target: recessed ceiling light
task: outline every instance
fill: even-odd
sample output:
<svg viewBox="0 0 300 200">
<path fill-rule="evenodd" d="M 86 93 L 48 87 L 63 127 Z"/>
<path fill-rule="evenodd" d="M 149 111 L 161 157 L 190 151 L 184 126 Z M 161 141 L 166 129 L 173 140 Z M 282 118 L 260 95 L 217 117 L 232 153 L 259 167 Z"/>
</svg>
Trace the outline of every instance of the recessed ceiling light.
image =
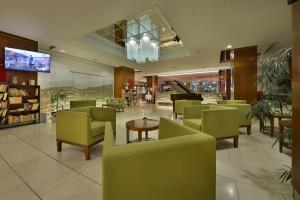
<svg viewBox="0 0 300 200">
<path fill-rule="evenodd" d="M 59 52 L 64 53 L 66 53 L 66 50 L 62 49 L 60 49 Z"/>
<path fill-rule="evenodd" d="M 165 27 L 163 27 L 162 30 L 164 33 L 166 31 Z"/>
<path fill-rule="evenodd" d="M 227 48 L 228 49 L 232 49 L 233 46 L 231 45 L 227 45 L 226 49 Z"/>
</svg>

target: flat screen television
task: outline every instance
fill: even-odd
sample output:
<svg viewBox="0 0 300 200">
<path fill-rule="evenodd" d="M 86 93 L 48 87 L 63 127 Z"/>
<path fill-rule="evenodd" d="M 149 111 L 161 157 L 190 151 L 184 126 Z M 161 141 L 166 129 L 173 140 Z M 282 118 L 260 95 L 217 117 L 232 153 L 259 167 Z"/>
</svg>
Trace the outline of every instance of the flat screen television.
<svg viewBox="0 0 300 200">
<path fill-rule="evenodd" d="M 24 50 L 6 47 L 5 48 L 5 56 L 4 54 L 5 60 L 5 69 L 14 70 L 28 71 L 43 72 L 50 73 L 51 59 L 51 55 L 49 54 L 43 53 Z"/>
</svg>

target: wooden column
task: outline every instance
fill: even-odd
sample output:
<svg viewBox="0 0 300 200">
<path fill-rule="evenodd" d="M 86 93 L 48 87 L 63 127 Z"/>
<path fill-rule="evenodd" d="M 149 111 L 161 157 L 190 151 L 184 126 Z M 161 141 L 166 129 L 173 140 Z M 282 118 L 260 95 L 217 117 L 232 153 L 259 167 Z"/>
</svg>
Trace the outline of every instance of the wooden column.
<svg viewBox="0 0 300 200">
<path fill-rule="evenodd" d="M 226 79 L 225 78 L 226 85 L 226 99 L 229 100 L 231 99 L 231 69 L 226 69 L 226 77 L 225 75 Z"/>
<path fill-rule="evenodd" d="M 293 53 L 292 76 L 292 80 L 293 114 L 293 140 L 292 167 L 293 171 L 292 176 L 292 182 L 295 189 L 300 194 L 300 122 L 299 124 L 300 118 L 300 0 L 292 5 L 292 9 L 293 31 Z"/>
<path fill-rule="evenodd" d="M 256 84 L 257 78 L 257 46 L 251 46 L 253 47 L 248 47 L 236 49 L 234 51 L 234 99 L 247 100 L 248 103 L 251 103 L 257 100 L 257 82 Z"/>
<path fill-rule="evenodd" d="M 121 98 L 122 96 L 122 91 L 125 87 L 125 83 L 127 83 L 129 79 L 130 80 L 134 80 L 134 69 L 122 66 L 120 67 L 116 67 L 114 70 L 114 94 L 115 98 Z"/>
<path fill-rule="evenodd" d="M 158 76 L 147 76 L 146 78 L 147 82 L 147 85 L 150 89 L 151 87 L 152 93 L 151 91 L 152 99 L 152 103 L 155 104 L 156 102 L 156 95 L 158 83 Z"/>
</svg>

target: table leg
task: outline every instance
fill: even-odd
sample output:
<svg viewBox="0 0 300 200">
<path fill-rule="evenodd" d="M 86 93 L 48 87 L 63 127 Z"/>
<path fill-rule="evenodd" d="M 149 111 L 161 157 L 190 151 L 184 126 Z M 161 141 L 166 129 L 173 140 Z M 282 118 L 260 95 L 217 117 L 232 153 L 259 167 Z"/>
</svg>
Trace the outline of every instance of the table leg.
<svg viewBox="0 0 300 200">
<path fill-rule="evenodd" d="M 271 126 L 270 128 L 271 130 L 270 129 L 271 137 L 274 137 L 274 118 L 272 117 L 270 121 Z"/>
<path fill-rule="evenodd" d="M 146 132 L 146 139 L 148 139 L 148 131 L 144 131 Z"/>
<path fill-rule="evenodd" d="M 126 140 L 127 140 L 127 144 L 130 143 L 129 134 L 129 130 L 127 128 Z"/>
<path fill-rule="evenodd" d="M 142 131 L 138 131 L 138 141 L 142 141 Z"/>
</svg>

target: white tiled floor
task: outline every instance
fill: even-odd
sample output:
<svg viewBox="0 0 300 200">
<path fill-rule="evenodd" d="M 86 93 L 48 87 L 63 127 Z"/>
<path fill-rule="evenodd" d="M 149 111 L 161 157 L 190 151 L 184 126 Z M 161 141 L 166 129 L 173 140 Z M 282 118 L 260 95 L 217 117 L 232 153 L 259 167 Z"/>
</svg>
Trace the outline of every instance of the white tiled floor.
<svg viewBox="0 0 300 200">
<path fill-rule="evenodd" d="M 0 130 L 0 199 L 6 200 L 59 199 L 73 199 L 97 200 L 102 199 L 102 153 L 103 147 L 101 143 L 92 148 L 91 161 L 86 161 L 82 149 L 74 146 L 63 144 L 63 149 L 61 153 L 57 153 L 56 149 L 55 134 L 55 124 L 49 123 L 34 125 L 10 129 Z M 282 184 L 278 179 L 281 173 L 279 169 L 283 168 L 283 164 L 290 166 L 291 160 L 289 152 L 279 153 L 277 147 L 272 148 L 274 139 L 258 132 L 258 128 L 255 123 L 251 137 L 245 134 L 246 130 L 241 129 L 240 142 L 240 148 L 234 149 L 230 140 L 218 142 L 217 161 L 217 199 L 220 200 L 288 200 L 292 199 L 292 188 L 290 184 Z M 162 116 L 172 118 L 172 112 L 170 107 L 154 107 L 150 105 L 141 106 L 144 112 L 139 108 L 127 110 L 123 113 L 117 113 L 117 144 L 121 144 L 125 143 L 125 123 L 129 120 L 143 117 L 143 112 L 148 117 L 159 119 Z M 152 132 L 151 137 L 157 137 L 157 132 Z M 133 133 L 131 137 L 136 137 Z M 178 122 L 181 123 L 179 118 Z"/>
</svg>

